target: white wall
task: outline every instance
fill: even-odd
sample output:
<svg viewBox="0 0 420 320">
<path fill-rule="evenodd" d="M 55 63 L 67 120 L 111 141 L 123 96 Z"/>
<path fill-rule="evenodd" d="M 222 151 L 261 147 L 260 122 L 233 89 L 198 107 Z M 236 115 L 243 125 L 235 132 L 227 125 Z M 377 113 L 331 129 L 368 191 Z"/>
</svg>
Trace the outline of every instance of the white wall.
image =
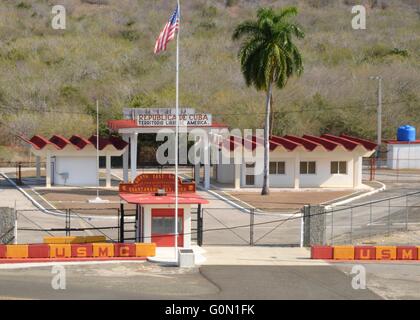
<svg viewBox="0 0 420 320">
<path fill-rule="evenodd" d="M 315 151 L 311 152 L 302 150 L 290 152 L 279 149 L 270 153 L 270 162 L 285 162 L 286 168 L 286 173 L 278 175 L 270 175 L 270 186 L 276 188 L 295 188 L 295 169 L 297 169 L 296 173 L 299 180 L 299 188 L 359 188 L 362 184 L 362 154 L 359 152 L 350 152 L 343 149 L 330 152 L 322 151 Z M 316 161 L 316 174 L 300 174 L 300 161 Z M 347 174 L 331 174 L 331 161 L 347 161 Z M 263 181 L 263 161 L 261 159 L 256 161 L 256 166 L 255 170 L 256 174 L 254 187 L 258 188 L 262 187 Z M 223 167 L 223 171 L 219 170 L 218 179 L 229 179 L 229 182 L 233 182 L 234 172 L 234 167 L 227 165 L 219 165 L 219 168 Z M 241 187 L 252 187 L 245 185 L 246 177 L 246 170 L 252 169 L 246 169 L 245 163 L 241 165 Z M 298 158 L 298 167 L 294 166 Z"/>
<path fill-rule="evenodd" d="M 96 165 L 96 157 L 63 157 L 57 156 L 55 158 L 53 167 L 54 173 L 54 185 L 80 186 L 96 186 L 97 182 Z M 66 180 L 62 174 L 68 174 L 68 179 Z"/>
<path fill-rule="evenodd" d="M 302 156 L 301 161 L 316 161 L 316 174 L 300 174 L 300 188 L 322 187 L 347 188 L 353 188 L 353 158 L 346 156 L 341 155 L 339 156 L 335 156 L 332 158 L 308 157 Z M 331 161 L 347 161 L 347 174 L 331 174 Z"/>
<path fill-rule="evenodd" d="M 234 164 L 221 164 L 217 165 L 217 181 L 221 183 L 234 183 Z"/>
<path fill-rule="evenodd" d="M 387 164 L 390 169 L 420 169 L 420 144 L 388 144 Z"/>
</svg>

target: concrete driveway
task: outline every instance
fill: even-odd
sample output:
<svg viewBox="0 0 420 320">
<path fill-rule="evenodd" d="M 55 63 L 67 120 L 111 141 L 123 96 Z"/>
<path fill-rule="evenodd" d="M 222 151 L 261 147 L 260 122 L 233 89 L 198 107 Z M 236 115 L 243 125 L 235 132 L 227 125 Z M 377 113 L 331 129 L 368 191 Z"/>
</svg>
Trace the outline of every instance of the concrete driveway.
<svg viewBox="0 0 420 320">
<path fill-rule="evenodd" d="M 351 278 L 344 273 L 330 266 L 273 266 L 229 265 L 202 266 L 198 269 L 183 270 L 171 267 L 162 267 L 145 262 L 133 264 L 131 263 L 112 265 L 65 266 L 66 289 L 62 290 L 55 290 L 52 286 L 53 275 L 51 267 L 36 268 L 15 270 L 0 270 L 0 299 L 179 299 L 183 300 L 196 299 L 202 300 L 247 299 L 253 300 L 270 299 L 379 299 L 380 297 L 369 290 L 352 290 L 351 285 Z"/>
</svg>

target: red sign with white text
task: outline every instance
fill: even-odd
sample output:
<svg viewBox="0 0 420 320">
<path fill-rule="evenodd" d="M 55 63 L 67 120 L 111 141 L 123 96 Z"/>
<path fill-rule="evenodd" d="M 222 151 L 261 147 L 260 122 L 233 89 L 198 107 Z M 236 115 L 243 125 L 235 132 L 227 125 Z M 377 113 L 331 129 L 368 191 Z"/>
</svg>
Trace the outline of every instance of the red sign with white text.
<svg viewBox="0 0 420 320">
<path fill-rule="evenodd" d="M 175 192 L 175 174 L 142 174 L 135 178 L 134 183 L 121 183 L 119 186 L 119 193 L 135 193 L 139 194 L 150 193 L 156 193 L 160 189 L 164 189 L 166 193 L 171 193 Z M 179 193 L 193 193 L 196 191 L 194 182 L 184 182 L 178 177 L 178 189 Z"/>
</svg>

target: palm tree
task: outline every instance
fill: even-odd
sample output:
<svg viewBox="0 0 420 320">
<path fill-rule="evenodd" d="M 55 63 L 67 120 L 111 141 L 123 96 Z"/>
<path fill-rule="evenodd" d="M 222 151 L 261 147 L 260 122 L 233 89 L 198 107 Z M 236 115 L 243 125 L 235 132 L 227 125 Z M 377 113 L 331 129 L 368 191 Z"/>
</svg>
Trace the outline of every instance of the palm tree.
<svg viewBox="0 0 420 320">
<path fill-rule="evenodd" d="M 298 14 L 297 7 L 287 7 L 277 11 L 271 8 L 262 8 L 257 11 L 257 21 L 252 20 L 246 21 L 238 25 L 233 34 L 233 40 L 244 39 L 238 54 L 240 60 L 242 73 L 243 73 L 247 86 L 254 86 L 257 90 L 266 92 L 264 139 L 264 179 L 262 191 L 262 195 L 269 195 L 269 146 L 270 124 L 272 93 L 274 85 L 280 89 L 285 87 L 289 78 L 295 75 L 300 76 L 303 71 L 302 57 L 298 49 L 293 42 L 294 37 L 300 39 L 304 38 L 304 33 L 300 27 L 290 19 Z"/>
</svg>

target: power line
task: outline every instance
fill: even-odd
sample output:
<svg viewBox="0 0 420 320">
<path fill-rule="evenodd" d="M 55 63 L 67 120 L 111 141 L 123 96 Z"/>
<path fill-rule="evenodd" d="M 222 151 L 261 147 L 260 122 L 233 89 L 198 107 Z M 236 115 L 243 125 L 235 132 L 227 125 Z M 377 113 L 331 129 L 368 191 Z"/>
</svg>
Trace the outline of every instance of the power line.
<svg viewBox="0 0 420 320">
<path fill-rule="evenodd" d="M 16 107 L 9 106 L 5 107 L 1 107 L 0 110 L 11 111 L 11 110 L 16 111 L 26 111 L 36 113 L 49 113 L 68 114 L 72 114 L 87 115 L 91 116 L 91 114 L 84 112 L 73 111 L 59 110 L 38 110 L 25 107 Z"/>
<path fill-rule="evenodd" d="M 276 111 L 271 114 L 282 114 L 299 113 L 319 111 L 344 110 L 355 109 L 376 110 L 377 104 L 361 104 L 363 105 L 355 106 L 340 107 L 318 108 L 307 108 L 298 110 L 294 110 Z M 254 112 L 250 113 L 212 113 L 212 115 L 229 116 L 253 115 L 266 115 L 266 113 L 264 112 Z M 398 104 L 401 103 L 408 102 L 408 100 L 402 100 L 398 101 L 393 101 L 382 103 L 384 105 Z M 366 107 L 376 107 L 371 109 L 366 109 Z"/>
</svg>

